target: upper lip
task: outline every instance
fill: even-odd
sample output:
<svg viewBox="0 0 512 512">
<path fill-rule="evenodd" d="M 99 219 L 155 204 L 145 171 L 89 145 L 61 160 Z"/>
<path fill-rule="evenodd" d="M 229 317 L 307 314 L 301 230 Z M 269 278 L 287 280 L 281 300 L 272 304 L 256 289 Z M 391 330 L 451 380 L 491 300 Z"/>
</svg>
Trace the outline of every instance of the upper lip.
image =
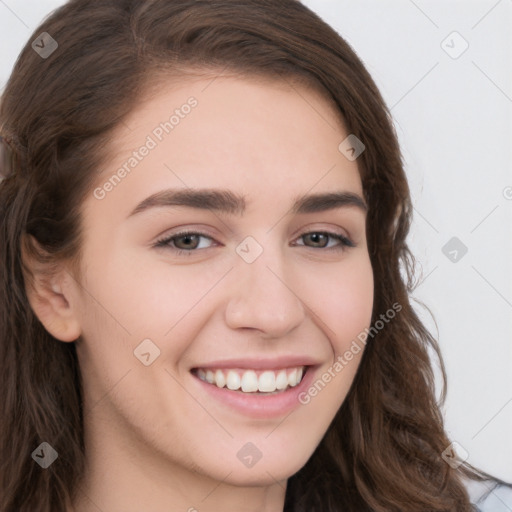
<svg viewBox="0 0 512 512">
<path fill-rule="evenodd" d="M 265 357 L 239 358 L 213 361 L 196 365 L 192 369 L 200 368 L 209 369 L 236 368 L 262 370 L 273 370 L 291 367 L 310 366 L 321 364 L 311 356 L 289 355 L 283 356 L 270 357 L 266 356 Z"/>
</svg>

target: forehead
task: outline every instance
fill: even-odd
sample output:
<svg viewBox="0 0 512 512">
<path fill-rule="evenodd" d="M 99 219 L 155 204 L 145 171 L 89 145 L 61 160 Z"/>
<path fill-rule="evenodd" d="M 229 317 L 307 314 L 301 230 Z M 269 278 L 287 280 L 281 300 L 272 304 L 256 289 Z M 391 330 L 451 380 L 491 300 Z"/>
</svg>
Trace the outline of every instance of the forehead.
<svg viewBox="0 0 512 512">
<path fill-rule="evenodd" d="M 122 181 L 116 184 L 110 199 L 132 196 L 135 200 L 167 187 L 198 188 L 214 187 L 234 190 L 251 198 L 259 195 L 274 196 L 277 202 L 286 194 L 296 197 L 307 192 L 324 192 L 332 188 L 342 188 L 361 193 L 361 185 L 357 163 L 344 157 L 337 148 L 347 135 L 340 113 L 318 91 L 285 81 L 228 76 L 214 77 L 210 76 L 160 84 L 143 97 L 115 132 L 110 145 L 110 158 L 102 173 L 99 183 L 104 183 L 124 166 Z M 133 156 L 140 149 L 143 156 Z"/>
</svg>

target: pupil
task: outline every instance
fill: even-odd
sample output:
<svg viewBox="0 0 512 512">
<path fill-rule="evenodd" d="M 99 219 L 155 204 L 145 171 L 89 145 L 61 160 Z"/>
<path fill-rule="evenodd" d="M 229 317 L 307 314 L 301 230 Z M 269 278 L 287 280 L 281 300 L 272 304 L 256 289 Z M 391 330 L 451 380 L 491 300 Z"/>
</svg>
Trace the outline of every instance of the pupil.
<svg viewBox="0 0 512 512">
<path fill-rule="evenodd" d="M 316 233 L 309 235 L 312 239 L 313 243 L 319 244 L 319 237 L 321 237 L 325 238 L 325 235 L 321 233 Z"/>
<path fill-rule="evenodd" d="M 192 246 L 194 246 L 193 242 L 193 238 L 197 236 L 195 235 L 185 235 L 181 237 L 182 241 L 186 242 L 183 244 L 186 246 L 190 246 L 190 242 L 192 242 Z"/>
</svg>

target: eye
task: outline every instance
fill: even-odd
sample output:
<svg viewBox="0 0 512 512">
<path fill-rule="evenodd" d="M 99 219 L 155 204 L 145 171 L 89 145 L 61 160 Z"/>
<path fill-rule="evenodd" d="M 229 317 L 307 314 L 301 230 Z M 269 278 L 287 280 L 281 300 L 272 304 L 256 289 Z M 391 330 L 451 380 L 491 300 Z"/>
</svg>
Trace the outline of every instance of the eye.
<svg viewBox="0 0 512 512">
<path fill-rule="evenodd" d="M 214 241 L 213 238 L 203 233 L 190 231 L 178 233 L 155 242 L 154 247 L 170 249 L 179 255 L 190 255 L 197 250 L 210 248 L 213 245 L 201 246 L 200 240 L 203 239 Z M 317 249 L 322 249 L 338 251 L 344 250 L 348 247 L 355 247 L 356 245 L 348 238 L 340 234 L 326 231 L 313 231 L 301 235 L 299 239 L 310 242 L 314 245 L 298 244 L 296 245 Z M 329 246 L 329 241 L 338 242 L 333 245 Z"/>
<path fill-rule="evenodd" d="M 337 233 L 322 231 L 315 231 L 302 234 L 299 238 L 313 243 L 313 246 L 307 246 L 316 249 L 339 250 L 345 250 L 346 247 L 355 247 L 356 245 L 348 238 Z M 333 241 L 339 242 L 333 246 L 329 246 L 329 238 Z M 306 244 L 298 244 L 302 246 Z"/>
<path fill-rule="evenodd" d="M 169 237 L 163 239 L 156 242 L 155 247 L 164 247 L 173 250 L 178 254 L 189 254 L 189 255 L 197 249 L 204 249 L 209 247 L 199 246 L 201 245 L 199 241 L 201 238 L 213 241 L 213 239 L 207 235 L 203 233 L 187 231 L 175 234 Z"/>
</svg>

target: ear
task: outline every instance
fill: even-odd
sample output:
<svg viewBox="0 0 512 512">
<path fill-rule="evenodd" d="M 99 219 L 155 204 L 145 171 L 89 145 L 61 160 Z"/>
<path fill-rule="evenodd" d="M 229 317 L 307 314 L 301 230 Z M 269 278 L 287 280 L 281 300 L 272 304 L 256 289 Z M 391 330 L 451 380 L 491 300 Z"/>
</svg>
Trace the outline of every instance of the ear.
<svg viewBox="0 0 512 512">
<path fill-rule="evenodd" d="M 28 300 L 35 314 L 48 332 L 55 338 L 64 342 L 76 341 L 80 336 L 81 330 L 78 314 L 71 298 L 74 294 L 73 290 L 77 285 L 65 268 L 63 264 L 47 263 L 41 263 L 35 254 L 44 254 L 48 257 L 33 237 L 29 235 L 30 240 L 26 239 L 21 245 L 22 260 L 24 268 L 25 287 Z"/>
</svg>

